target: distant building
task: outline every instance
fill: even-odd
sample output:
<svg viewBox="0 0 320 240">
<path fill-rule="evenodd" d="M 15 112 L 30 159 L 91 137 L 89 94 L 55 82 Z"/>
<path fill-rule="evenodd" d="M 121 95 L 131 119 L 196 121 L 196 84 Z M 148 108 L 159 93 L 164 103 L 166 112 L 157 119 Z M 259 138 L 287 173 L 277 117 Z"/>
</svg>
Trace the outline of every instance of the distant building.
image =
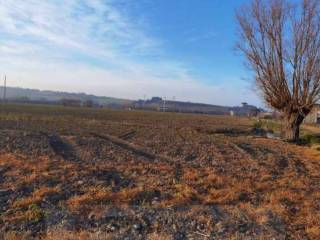
<svg viewBox="0 0 320 240">
<path fill-rule="evenodd" d="M 244 116 L 249 117 L 255 117 L 259 112 L 263 112 L 264 110 L 255 106 L 251 105 L 247 103 L 242 103 L 242 106 L 231 107 L 227 106 L 221 106 L 208 104 L 198 103 L 186 102 L 171 100 L 166 100 L 159 97 L 153 97 L 150 99 L 145 99 L 136 101 L 131 104 L 132 109 L 139 109 L 155 111 L 177 112 L 206 114 L 219 115 Z"/>
<path fill-rule="evenodd" d="M 256 116 L 260 119 L 277 119 L 277 113 L 275 112 L 261 112 Z"/>
<path fill-rule="evenodd" d="M 310 124 L 320 124 L 320 104 L 316 104 L 313 109 L 307 116 L 308 117 L 306 117 L 304 122 Z"/>
</svg>

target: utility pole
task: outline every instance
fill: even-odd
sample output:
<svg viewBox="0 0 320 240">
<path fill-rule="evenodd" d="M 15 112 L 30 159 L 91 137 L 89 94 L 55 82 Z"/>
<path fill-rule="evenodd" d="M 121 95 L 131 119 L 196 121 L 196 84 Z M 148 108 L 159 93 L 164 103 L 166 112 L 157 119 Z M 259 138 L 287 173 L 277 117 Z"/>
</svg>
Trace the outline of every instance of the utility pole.
<svg viewBox="0 0 320 240">
<path fill-rule="evenodd" d="M 4 85 L 3 96 L 3 100 L 5 103 L 6 99 L 6 83 L 7 85 L 6 80 L 6 74 L 4 77 Z"/>
<path fill-rule="evenodd" d="M 143 109 L 145 107 L 146 99 L 146 95 L 144 93 L 143 104 Z"/>
<path fill-rule="evenodd" d="M 164 97 L 163 104 L 163 112 L 167 111 L 166 110 L 166 97 Z"/>
<path fill-rule="evenodd" d="M 176 110 L 176 106 L 175 102 L 176 98 L 174 95 L 172 98 L 173 104 L 172 102 L 172 106 L 174 113 Z"/>
</svg>

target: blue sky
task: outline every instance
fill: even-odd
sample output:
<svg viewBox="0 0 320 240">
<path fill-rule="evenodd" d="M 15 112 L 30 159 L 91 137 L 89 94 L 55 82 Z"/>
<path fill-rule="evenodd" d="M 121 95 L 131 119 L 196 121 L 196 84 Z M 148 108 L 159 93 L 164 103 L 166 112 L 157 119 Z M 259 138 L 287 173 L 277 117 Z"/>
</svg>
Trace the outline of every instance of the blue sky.
<svg viewBox="0 0 320 240">
<path fill-rule="evenodd" d="M 100 95 L 134 99 L 156 96 L 170 98 L 174 97 L 179 100 L 229 105 L 237 105 L 244 101 L 261 104 L 258 98 L 252 89 L 252 83 L 247 80 L 250 75 L 243 66 L 243 59 L 234 52 L 236 37 L 235 8 L 248 1 L 196 0 L 51 0 L 46 1 L 34 0 L 2 0 L 0 4 L 0 74 L 8 74 L 9 84 L 15 86 L 76 92 L 85 92 Z"/>
</svg>

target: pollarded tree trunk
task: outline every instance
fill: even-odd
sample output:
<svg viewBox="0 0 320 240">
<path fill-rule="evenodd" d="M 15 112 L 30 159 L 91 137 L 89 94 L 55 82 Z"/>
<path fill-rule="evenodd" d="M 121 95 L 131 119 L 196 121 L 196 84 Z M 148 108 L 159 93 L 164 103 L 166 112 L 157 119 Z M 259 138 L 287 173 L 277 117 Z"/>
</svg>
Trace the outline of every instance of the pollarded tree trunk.
<svg viewBox="0 0 320 240">
<path fill-rule="evenodd" d="M 290 112 L 284 114 L 284 126 L 285 124 L 284 135 L 285 139 L 289 141 L 292 141 L 297 142 L 295 141 L 299 140 L 300 131 L 300 127 L 305 117 L 305 116 L 298 112 Z"/>
</svg>

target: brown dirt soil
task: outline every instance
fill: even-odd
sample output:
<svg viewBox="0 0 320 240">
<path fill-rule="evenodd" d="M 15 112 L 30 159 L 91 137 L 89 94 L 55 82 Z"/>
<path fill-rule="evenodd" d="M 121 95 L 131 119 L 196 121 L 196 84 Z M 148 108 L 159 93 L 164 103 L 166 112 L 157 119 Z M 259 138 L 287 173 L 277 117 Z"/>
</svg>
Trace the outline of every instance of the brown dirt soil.
<svg viewBox="0 0 320 240">
<path fill-rule="evenodd" d="M 254 135 L 252 129 L 252 123 L 250 119 L 215 116 L 80 109 L 38 106 L 1 105 L 0 110 L 0 239 L 192 239 L 320 239 L 320 151 Z"/>
</svg>

